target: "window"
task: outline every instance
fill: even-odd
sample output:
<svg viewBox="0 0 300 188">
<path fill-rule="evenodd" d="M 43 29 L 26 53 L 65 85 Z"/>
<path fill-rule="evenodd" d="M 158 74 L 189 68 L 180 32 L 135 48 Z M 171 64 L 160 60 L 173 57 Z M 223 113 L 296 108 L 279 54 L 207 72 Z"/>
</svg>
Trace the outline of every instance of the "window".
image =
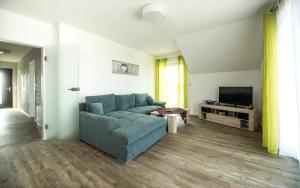
<svg viewBox="0 0 300 188">
<path fill-rule="evenodd" d="M 178 57 L 166 59 L 166 58 L 156 60 L 155 69 L 156 67 L 156 83 L 155 90 L 156 100 L 165 101 L 167 107 L 176 107 L 187 108 L 188 101 L 187 94 L 188 86 L 187 88 L 188 75 L 188 71 L 187 66 L 183 57 L 179 55 Z"/>
<path fill-rule="evenodd" d="M 166 73 L 167 85 L 167 106 L 170 107 L 177 107 L 178 105 L 178 62 L 177 58 L 172 58 L 174 59 L 168 59 L 168 64 Z"/>
<path fill-rule="evenodd" d="M 300 160 L 300 123 L 299 119 L 300 111 L 300 76 L 299 78 L 300 69 L 299 65 L 300 59 L 300 26 L 299 22 L 300 14 L 300 5 L 299 0 L 286 0 L 281 3 L 276 13 L 277 39 L 277 46 L 278 78 L 278 91 L 280 132 L 279 141 L 279 146 L 280 154 L 289 156 L 294 158 Z"/>
</svg>

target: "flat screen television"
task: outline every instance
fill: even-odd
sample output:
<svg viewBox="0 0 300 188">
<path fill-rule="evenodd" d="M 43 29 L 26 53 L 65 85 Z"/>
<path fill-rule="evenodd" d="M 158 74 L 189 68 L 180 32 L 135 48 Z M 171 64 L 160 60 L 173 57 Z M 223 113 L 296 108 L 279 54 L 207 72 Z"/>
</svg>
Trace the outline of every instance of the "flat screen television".
<svg viewBox="0 0 300 188">
<path fill-rule="evenodd" d="M 251 87 L 219 87 L 219 101 L 220 103 L 229 104 L 236 106 L 248 106 L 252 105 L 253 95 L 253 88 Z"/>
</svg>

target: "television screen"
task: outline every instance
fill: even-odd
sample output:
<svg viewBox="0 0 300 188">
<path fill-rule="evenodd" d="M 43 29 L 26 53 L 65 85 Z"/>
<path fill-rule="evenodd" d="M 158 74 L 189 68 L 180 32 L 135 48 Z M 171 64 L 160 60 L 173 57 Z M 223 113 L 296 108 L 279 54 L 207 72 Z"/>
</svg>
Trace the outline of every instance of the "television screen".
<svg viewBox="0 0 300 188">
<path fill-rule="evenodd" d="M 219 101 L 220 103 L 236 105 L 244 106 L 248 106 L 252 105 L 253 92 L 253 88 L 251 87 L 219 87 Z"/>
</svg>

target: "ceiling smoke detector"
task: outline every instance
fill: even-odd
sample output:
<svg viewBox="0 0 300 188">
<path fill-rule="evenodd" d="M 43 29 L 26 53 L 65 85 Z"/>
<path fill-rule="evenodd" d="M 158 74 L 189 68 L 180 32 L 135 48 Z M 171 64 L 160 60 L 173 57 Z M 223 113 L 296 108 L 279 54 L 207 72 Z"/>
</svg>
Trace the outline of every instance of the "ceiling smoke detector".
<svg viewBox="0 0 300 188">
<path fill-rule="evenodd" d="M 163 7 L 159 4 L 155 3 L 150 3 L 152 4 L 148 4 L 143 7 L 142 15 L 144 20 L 153 23 L 159 23 L 164 21 L 165 19 L 165 11 Z"/>
</svg>

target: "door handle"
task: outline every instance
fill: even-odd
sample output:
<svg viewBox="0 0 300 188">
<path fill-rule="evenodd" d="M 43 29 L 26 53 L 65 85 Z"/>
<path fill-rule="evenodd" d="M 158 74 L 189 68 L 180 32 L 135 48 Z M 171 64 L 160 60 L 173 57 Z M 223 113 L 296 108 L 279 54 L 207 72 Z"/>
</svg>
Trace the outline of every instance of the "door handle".
<svg viewBox="0 0 300 188">
<path fill-rule="evenodd" d="M 74 92 L 79 91 L 80 91 L 80 88 L 74 87 L 69 89 L 67 89 Z"/>
<path fill-rule="evenodd" d="M 12 91 L 11 86 L 7 87 L 9 88 L 5 88 L 7 89 L 9 93 L 11 93 L 11 89 Z"/>
</svg>

